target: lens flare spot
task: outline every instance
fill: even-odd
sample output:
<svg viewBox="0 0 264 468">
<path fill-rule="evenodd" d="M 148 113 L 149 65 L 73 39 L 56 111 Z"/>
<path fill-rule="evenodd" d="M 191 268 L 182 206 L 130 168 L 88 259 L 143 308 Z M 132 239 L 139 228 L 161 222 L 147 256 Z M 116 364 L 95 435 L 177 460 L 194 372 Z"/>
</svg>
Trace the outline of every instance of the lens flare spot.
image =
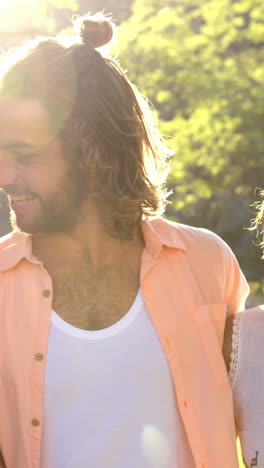
<svg viewBox="0 0 264 468">
<path fill-rule="evenodd" d="M 158 428 L 153 425 L 149 424 L 144 427 L 141 437 L 141 441 L 143 453 L 147 461 L 154 467 L 158 468 L 163 466 L 167 463 L 170 454 L 169 445 L 167 440 L 165 436 Z"/>
<path fill-rule="evenodd" d="M 1 10 L 6 9 L 10 6 L 9 3 L 10 5 L 10 0 L 0 0 L 0 8 Z"/>
</svg>

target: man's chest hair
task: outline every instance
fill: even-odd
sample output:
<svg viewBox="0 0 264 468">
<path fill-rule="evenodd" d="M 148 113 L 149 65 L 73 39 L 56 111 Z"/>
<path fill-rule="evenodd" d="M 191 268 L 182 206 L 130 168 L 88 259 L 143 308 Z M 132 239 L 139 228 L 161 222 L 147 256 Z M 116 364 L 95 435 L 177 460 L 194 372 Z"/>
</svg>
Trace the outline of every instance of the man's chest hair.
<svg viewBox="0 0 264 468">
<path fill-rule="evenodd" d="M 124 314 L 128 311 L 134 300 L 138 290 L 138 277 L 124 265 L 120 265 L 99 270 L 96 274 L 90 274 L 84 264 L 72 269 L 68 269 L 53 279 L 53 308 L 65 321 L 78 328 L 93 330 L 105 328 L 120 320 Z"/>
</svg>

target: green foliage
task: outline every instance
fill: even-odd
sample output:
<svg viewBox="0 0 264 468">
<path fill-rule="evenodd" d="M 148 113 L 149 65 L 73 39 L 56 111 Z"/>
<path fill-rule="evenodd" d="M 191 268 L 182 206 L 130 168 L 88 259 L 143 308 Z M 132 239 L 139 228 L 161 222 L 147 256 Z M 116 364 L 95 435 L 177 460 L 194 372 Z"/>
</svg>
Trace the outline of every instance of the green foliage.
<svg viewBox="0 0 264 468">
<path fill-rule="evenodd" d="M 263 151 L 264 89 L 264 63 L 263 59 L 264 39 L 264 4 L 262 0 L 169 0 L 165 2 L 157 0 L 135 0 L 133 8 L 133 13 L 129 20 L 122 25 L 120 36 L 120 50 L 121 62 L 128 70 L 129 76 L 152 102 L 159 112 L 161 132 L 168 137 L 169 144 L 175 151 L 169 183 L 174 192 L 168 212 L 168 216 L 183 222 L 209 228 L 219 233 L 233 247 L 249 277 L 256 280 L 260 273 L 261 265 L 257 258 L 258 253 L 249 252 L 253 238 L 242 228 L 250 225 L 250 215 L 249 206 L 253 200 L 255 188 L 263 186 L 264 163 Z M 254 256 L 253 264 L 248 258 L 249 254 Z"/>
<path fill-rule="evenodd" d="M 89 2 L 86 0 L 78 0 L 79 8 L 79 14 L 85 14 L 89 12 L 95 13 L 99 11 L 103 11 L 107 14 L 110 14 L 117 23 L 119 23 L 123 21 L 129 17 L 130 13 L 131 4 L 133 3 L 133 0 L 124 0 L 120 1 L 112 0 L 89 0 Z"/>
</svg>

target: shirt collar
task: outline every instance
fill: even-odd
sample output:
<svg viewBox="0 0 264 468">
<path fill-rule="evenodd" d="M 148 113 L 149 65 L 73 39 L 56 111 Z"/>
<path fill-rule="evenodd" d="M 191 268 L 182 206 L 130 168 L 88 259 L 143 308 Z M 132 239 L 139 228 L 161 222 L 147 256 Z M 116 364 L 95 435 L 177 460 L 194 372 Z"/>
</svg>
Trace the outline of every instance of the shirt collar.
<svg viewBox="0 0 264 468">
<path fill-rule="evenodd" d="M 163 245 L 169 247 L 186 251 L 187 248 L 179 234 L 179 228 L 173 223 L 169 221 L 162 218 L 153 218 L 155 219 L 143 221 L 141 225 L 146 247 L 153 257 L 156 258 L 159 254 L 161 250 Z"/>
<path fill-rule="evenodd" d="M 168 221 L 161 218 L 153 218 L 155 219 L 142 221 L 141 225 L 146 247 L 146 248 L 155 259 L 159 254 L 163 245 L 173 248 L 183 250 L 188 250 L 180 236 L 178 227 Z M 16 266 L 21 259 L 25 258 L 32 263 L 42 264 L 32 253 L 32 246 L 31 235 L 16 231 L 13 232 L 2 238 L 0 245 L 0 271 L 8 270 Z"/>
<path fill-rule="evenodd" d="M 32 253 L 32 248 L 31 235 L 22 232 L 14 231 L 9 234 L 1 239 L 0 248 L 0 272 L 3 271 L 8 270 L 16 266 L 22 258 L 26 258 L 29 262 L 42 264 Z"/>
</svg>

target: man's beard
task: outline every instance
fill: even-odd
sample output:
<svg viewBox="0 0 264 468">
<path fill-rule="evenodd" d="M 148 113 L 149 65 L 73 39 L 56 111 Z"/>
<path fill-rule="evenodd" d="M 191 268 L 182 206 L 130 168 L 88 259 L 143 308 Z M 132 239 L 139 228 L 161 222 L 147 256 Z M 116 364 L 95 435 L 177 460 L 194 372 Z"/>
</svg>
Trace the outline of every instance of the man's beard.
<svg viewBox="0 0 264 468">
<path fill-rule="evenodd" d="M 82 205 L 86 197 L 86 184 L 83 175 L 77 172 L 75 168 L 67 173 L 55 192 L 45 199 L 37 196 L 37 200 L 39 208 L 38 213 L 30 221 L 24 220 L 11 209 L 10 219 L 12 228 L 16 230 L 31 234 L 57 233 L 70 231 L 78 222 L 80 220 Z"/>
</svg>

